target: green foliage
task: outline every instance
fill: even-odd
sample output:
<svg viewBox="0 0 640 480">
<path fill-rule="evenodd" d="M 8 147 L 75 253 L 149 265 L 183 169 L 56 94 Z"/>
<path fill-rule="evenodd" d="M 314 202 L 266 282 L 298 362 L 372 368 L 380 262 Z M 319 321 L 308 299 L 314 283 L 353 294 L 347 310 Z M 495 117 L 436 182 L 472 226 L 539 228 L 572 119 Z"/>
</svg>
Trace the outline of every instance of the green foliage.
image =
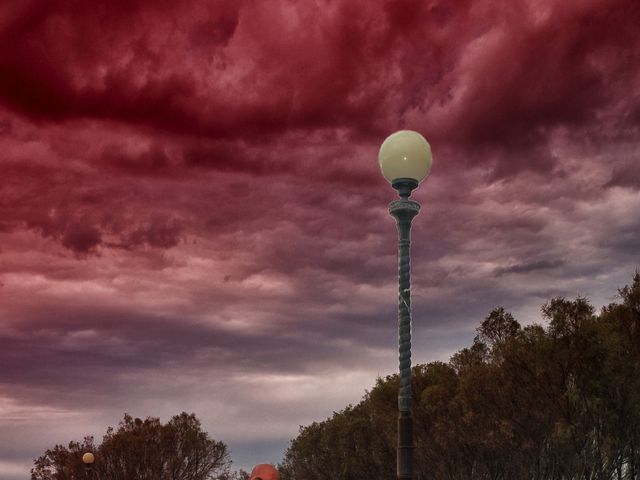
<svg viewBox="0 0 640 480">
<path fill-rule="evenodd" d="M 503 308 L 492 311 L 478 328 L 478 334 L 471 346 L 456 353 L 448 363 L 435 362 L 413 368 L 415 451 L 416 478 L 428 480 L 627 480 L 640 478 L 640 273 L 635 274 L 632 285 L 619 290 L 621 302 L 608 305 L 598 315 L 585 297 L 572 300 L 556 297 L 541 308 L 549 326 L 531 325 L 523 327 Z M 301 428 L 298 437 L 292 441 L 281 466 L 283 480 L 353 480 L 394 478 L 398 379 L 396 375 L 379 380 L 358 405 L 350 406 L 326 420 Z"/>
<path fill-rule="evenodd" d="M 230 463 L 226 445 L 209 438 L 206 432 L 202 431 L 200 421 L 192 414 L 183 413 L 173 417 L 166 424 L 162 424 L 158 418 L 150 417 L 144 420 L 126 414 L 116 430 L 109 427 L 100 446 L 95 445 L 92 437 L 86 437 L 82 443 L 72 442 L 67 447 L 57 445 L 35 460 L 31 475 L 32 480 L 71 480 L 87 478 L 96 478 L 102 480 L 203 480 L 231 478 L 228 471 Z M 86 470 L 81 457 L 86 452 L 93 452 L 96 460 L 90 471 Z"/>
</svg>

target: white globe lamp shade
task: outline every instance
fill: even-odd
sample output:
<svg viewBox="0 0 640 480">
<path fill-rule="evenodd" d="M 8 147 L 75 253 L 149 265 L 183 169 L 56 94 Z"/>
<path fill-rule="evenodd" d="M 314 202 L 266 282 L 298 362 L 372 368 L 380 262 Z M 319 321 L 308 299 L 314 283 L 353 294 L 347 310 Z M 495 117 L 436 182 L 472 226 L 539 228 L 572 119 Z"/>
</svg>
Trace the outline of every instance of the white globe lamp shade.
<svg viewBox="0 0 640 480">
<path fill-rule="evenodd" d="M 409 130 L 402 130 L 392 134 L 385 139 L 381 146 L 378 157 L 383 176 L 392 184 L 399 179 L 411 179 L 419 183 L 423 181 L 429 173 L 432 165 L 432 155 L 430 145 L 424 137 L 417 132 Z"/>
</svg>

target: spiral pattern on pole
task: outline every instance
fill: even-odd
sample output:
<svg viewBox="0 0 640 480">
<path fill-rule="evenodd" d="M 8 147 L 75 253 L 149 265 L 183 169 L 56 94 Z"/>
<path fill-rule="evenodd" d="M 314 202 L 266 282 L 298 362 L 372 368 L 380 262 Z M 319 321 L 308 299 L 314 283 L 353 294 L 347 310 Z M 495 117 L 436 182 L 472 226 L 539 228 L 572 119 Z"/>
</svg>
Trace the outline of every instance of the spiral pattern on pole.
<svg viewBox="0 0 640 480">
<path fill-rule="evenodd" d="M 410 240 L 399 240 L 399 319 L 398 323 L 399 341 L 399 367 L 400 375 L 399 410 L 411 412 L 412 406 L 411 375 L 411 327 L 410 304 Z"/>
<path fill-rule="evenodd" d="M 406 199 L 391 202 L 389 206 L 389 213 L 396 218 L 399 237 L 398 246 L 399 278 L 399 296 L 398 319 L 399 351 L 400 389 L 399 391 L 398 404 L 400 412 L 411 412 L 412 408 L 411 375 L 411 348 L 410 273 L 410 232 L 412 219 L 418 214 L 420 207 L 419 203 Z"/>
</svg>

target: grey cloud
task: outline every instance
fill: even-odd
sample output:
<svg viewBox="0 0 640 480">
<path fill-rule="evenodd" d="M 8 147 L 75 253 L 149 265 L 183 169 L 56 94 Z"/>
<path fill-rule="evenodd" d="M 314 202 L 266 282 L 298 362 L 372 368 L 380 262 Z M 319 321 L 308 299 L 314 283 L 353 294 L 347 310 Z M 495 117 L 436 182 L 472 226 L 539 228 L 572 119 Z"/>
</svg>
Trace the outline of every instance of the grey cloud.
<svg viewBox="0 0 640 480">
<path fill-rule="evenodd" d="M 507 267 L 499 267 L 494 270 L 495 275 L 499 277 L 508 274 L 519 274 L 542 270 L 547 270 L 562 267 L 565 263 L 561 260 L 550 261 L 546 260 L 541 260 L 532 262 L 517 264 Z"/>
</svg>

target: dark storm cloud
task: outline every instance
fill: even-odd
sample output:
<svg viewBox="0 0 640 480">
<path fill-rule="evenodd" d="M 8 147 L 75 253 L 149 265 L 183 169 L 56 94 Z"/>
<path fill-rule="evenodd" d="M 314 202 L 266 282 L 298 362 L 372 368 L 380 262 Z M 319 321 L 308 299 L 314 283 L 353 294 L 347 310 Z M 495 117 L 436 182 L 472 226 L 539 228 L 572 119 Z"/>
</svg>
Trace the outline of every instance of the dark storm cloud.
<svg viewBox="0 0 640 480">
<path fill-rule="evenodd" d="M 5 103 L 37 118 L 63 119 L 78 116 L 129 116 L 135 119 L 145 115 L 152 116 L 166 110 L 182 118 L 179 110 L 173 111 L 171 106 L 181 94 L 189 94 L 192 89 L 187 78 L 173 75 L 161 82 L 151 79 L 140 88 L 133 81 L 137 60 L 153 63 L 157 60 L 153 51 L 149 50 L 144 31 L 132 32 L 128 25 L 139 25 L 147 12 L 150 19 L 166 10 L 169 4 L 161 5 L 155 2 L 144 5 L 140 2 L 104 2 L 100 5 L 83 2 L 49 2 L 45 5 L 34 3 L 28 6 L 8 6 L 9 14 L 2 31 L 3 47 L 0 56 L 0 69 L 3 73 L 0 90 Z M 98 75 L 99 62 L 113 60 L 130 48 L 133 55 L 132 61 L 122 67 L 108 68 L 104 75 Z"/>
<path fill-rule="evenodd" d="M 415 362 L 443 359 L 472 340 L 477 324 L 492 308 L 503 305 L 525 323 L 540 320 L 539 306 L 554 295 L 589 295 L 597 305 L 607 303 L 639 264 L 640 179 L 637 166 L 640 101 L 640 4 L 631 0 L 552 2 L 331 1 L 299 3 L 286 1 L 264 2 L 5 2 L 0 8 L 0 359 L 0 413 L 8 412 L 0 432 L 32 431 L 10 458 L 79 436 L 91 425 L 114 423 L 126 408 L 141 416 L 190 409 L 202 414 L 206 425 L 233 440 L 245 462 L 280 461 L 243 452 L 257 444 L 264 453 L 295 435 L 298 425 L 321 418 L 357 399 L 381 375 L 396 371 L 396 263 L 395 224 L 385 209 L 395 194 L 379 174 L 375 154 L 384 136 L 399 128 L 417 129 L 429 139 L 435 156 L 432 174 L 413 196 L 424 205 L 414 224 L 412 266 Z M 37 440 L 37 422 L 45 420 L 58 437 Z"/>
<path fill-rule="evenodd" d="M 100 246 L 113 246 L 130 249 L 144 246 L 167 248 L 177 245 L 182 235 L 182 222 L 172 214 L 156 212 L 133 219 L 131 209 L 123 205 L 135 202 L 138 195 L 134 195 L 118 182 L 96 182 L 93 176 L 84 171 L 59 165 L 50 166 L 36 162 L 32 164 L 22 162 L 4 162 L 4 183 L 0 191 L 0 212 L 7 229 L 13 230 L 26 227 L 38 232 L 44 237 L 58 241 L 66 248 L 80 255 L 95 253 Z"/>
<path fill-rule="evenodd" d="M 450 79 L 455 98 L 441 107 L 442 115 L 436 115 L 438 107 L 426 112 L 426 120 L 436 133 L 435 142 L 455 143 L 456 148 L 465 147 L 466 155 L 475 161 L 494 161 L 494 178 L 514 175 L 523 170 L 550 172 L 560 162 L 549 143 L 558 128 L 584 128 L 587 138 L 605 140 L 623 125 L 614 125 L 622 110 L 637 109 L 638 96 L 631 94 L 638 79 L 638 45 L 640 37 L 634 26 L 640 17 L 640 8 L 630 2 L 609 2 L 605 4 L 566 3 L 562 5 L 529 4 L 525 7 L 514 4 L 498 13 L 486 5 L 475 10 L 484 13 L 498 14 L 504 23 L 491 22 L 483 33 L 470 41 L 458 64 L 458 78 Z M 614 123 L 602 125 L 602 117 L 610 117 Z"/>
<path fill-rule="evenodd" d="M 560 261 L 548 261 L 540 260 L 542 261 L 529 262 L 531 263 L 517 264 L 509 267 L 497 268 L 495 271 L 496 276 L 500 276 L 513 273 L 519 274 L 526 273 L 538 270 L 545 270 L 549 269 L 558 268 L 562 266 L 564 262 Z"/>
<path fill-rule="evenodd" d="M 147 372 L 159 372 L 177 367 L 186 376 L 199 375 L 202 370 L 219 371 L 219 375 L 226 376 L 247 371 L 261 375 L 319 373 L 332 367 L 327 358 L 351 362 L 386 336 L 375 330 L 362 331 L 364 323 L 374 323 L 371 318 L 355 313 L 334 318 L 330 315 L 308 319 L 313 323 L 303 329 L 295 327 L 296 321 L 290 318 L 288 330 L 283 332 L 230 330 L 223 324 L 209 325 L 182 318 L 168 318 L 100 308 L 89 309 L 49 305 L 46 314 L 33 318 L 23 318 L 11 328 L 3 332 L 0 339 L 4 347 L 0 353 L 3 366 L 2 380 L 3 390 L 26 395 L 25 401 L 45 402 L 60 407 L 72 408 L 81 395 L 88 403 L 109 402 L 109 395 L 123 395 L 132 387 L 131 381 L 120 374 L 145 376 Z M 335 341 L 341 337 L 350 344 L 348 349 Z M 326 336 L 326 327 L 336 332 L 330 340 Z M 313 327 L 322 324 L 322 328 Z"/>
<path fill-rule="evenodd" d="M 270 23 L 253 14 L 264 13 L 261 6 L 218 6 L 203 20 L 184 7 L 161 8 L 153 2 L 130 5 L 106 3 L 96 7 L 78 3 L 53 2 L 48 8 L 14 15 L 2 31 L 11 40 L 0 54 L 3 81 L 0 90 L 6 104 L 36 118 L 107 118 L 136 124 L 143 123 L 177 132 L 227 136 L 260 132 L 279 135 L 283 130 L 341 126 L 363 133 L 372 128 L 379 136 L 407 110 L 426 107 L 426 125 L 441 124 L 452 128 L 446 133 L 435 127 L 436 140 L 467 146 L 470 151 L 487 148 L 507 151 L 510 157 L 499 164 L 503 175 L 525 168 L 551 169 L 556 160 L 545 146 L 550 130 L 559 126 L 593 124 L 596 114 L 618 103 L 636 78 L 639 8 L 631 2 L 617 1 L 602 7 L 567 4 L 554 8 L 529 5 L 527 15 L 517 5 L 500 11 L 506 24 L 492 25 L 491 18 L 498 12 L 489 4 L 471 8 L 461 3 L 455 7 L 419 2 L 411 8 L 391 2 L 364 9 L 357 5 L 335 5 L 311 25 L 315 11 L 294 6 L 289 28 L 300 36 L 290 44 L 276 28 L 287 20 L 274 13 Z M 174 53 L 166 52 L 154 33 L 176 15 L 184 31 L 168 32 L 168 39 L 174 39 Z M 433 105 L 453 105 L 453 119 L 440 119 Z M 237 90 L 221 88 L 220 78 L 236 83 Z M 402 74 L 402 84 L 388 74 L 394 67 Z M 235 50 L 254 57 L 228 57 Z M 133 23 L 139 27 L 133 36 L 127 25 Z M 315 59 L 305 54 L 314 50 L 321 56 Z M 234 67 L 246 66 L 241 75 L 234 72 Z"/>
<path fill-rule="evenodd" d="M 102 118 L 149 125 L 181 133 L 196 133 L 220 136 L 238 136 L 240 132 L 279 133 L 283 127 L 332 125 L 345 114 L 351 121 L 366 118 L 353 103 L 362 104 L 362 100 L 347 100 L 354 86 L 364 81 L 354 56 L 367 42 L 361 39 L 365 25 L 360 25 L 353 36 L 341 38 L 341 25 L 327 24 L 338 36 L 325 41 L 308 36 L 299 45 L 280 45 L 278 23 L 286 24 L 286 19 L 272 18 L 273 30 L 263 21 L 255 29 L 253 11 L 243 11 L 245 18 L 239 20 L 238 4 L 218 5 L 210 9 L 203 5 L 161 7 L 154 2 L 129 5 L 107 2 L 98 5 L 58 2 L 37 13 L 26 11 L 9 20 L 4 30 L 5 47 L 0 53 L 0 92 L 5 104 L 36 119 Z M 330 57 L 307 76 L 301 68 L 309 67 L 301 55 L 305 48 L 328 48 Z M 233 50 L 232 40 L 237 33 L 238 21 L 243 21 L 247 30 L 238 42 L 247 57 L 229 58 L 229 52 L 220 49 Z M 166 40 L 158 39 L 157 29 L 170 28 L 177 17 L 182 30 L 168 32 Z M 281 62 L 273 63 L 273 58 L 283 46 Z M 340 69 L 344 77 L 333 77 L 334 69 Z M 198 13 L 212 18 L 203 22 Z M 138 26 L 133 34 L 129 27 L 132 23 Z M 372 102 L 373 97 L 365 92 L 366 101 Z M 314 83 L 301 88 L 308 79 Z M 300 16 L 308 17 L 308 13 L 300 10 Z M 248 71 L 236 74 L 234 68 Z M 222 82 L 229 83 L 232 88 L 223 87 Z M 168 51 L 169 44 L 177 55 Z"/>
<path fill-rule="evenodd" d="M 640 189 L 640 159 L 637 152 L 633 152 L 626 161 L 618 162 L 607 185 L 609 187 L 617 186 L 635 189 Z"/>
<path fill-rule="evenodd" d="M 130 153 L 123 148 L 116 145 L 107 145 L 103 150 L 99 158 L 106 167 L 112 169 L 121 175 L 150 176 L 175 175 L 175 169 L 172 169 L 172 161 L 165 149 L 161 146 L 155 145 L 140 152 Z"/>
<path fill-rule="evenodd" d="M 496 178 L 526 170 L 550 172 L 559 161 L 548 144 L 554 129 L 587 126 L 589 135 L 608 135 L 599 117 L 612 113 L 623 104 L 628 112 L 638 111 L 637 97 L 625 95 L 637 80 L 639 6 L 625 0 L 605 4 L 530 5 L 497 10 L 494 5 L 457 3 L 454 7 L 434 2 L 417 2 L 412 8 L 389 1 L 366 9 L 352 3 L 310 7 L 294 6 L 285 12 L 266 12 L 264 5 L 220 4 L 210 8 L 200 5 L 161 7 L 154 2 L 89 4 L 53 2 L 45 9 L 10 8 L 2 32 L 11 40 L 0 53 L 1 94 L 5 104 L 35 119 L 106 118 L 135 125 L 144 124 L 177 133 L 250 139 L 279 136 L 286 131 L 345 128 L 355 138 L 379 137 L 400 124 L 410 122 L 430 131 L 435 146 L 454 145 L 465 150 L 465 158 L 494 164 Z M 189 146 L 183 152 L 184 164 L 269 173 L 269 169 L 251 153 L 232 144 Z M 167 164 L 166 153 L 156 148 L 140 156 L 141 169 L 161 170 Z M 167 28 L 165 38 L 158 38 L 156 30 Z M 168 29 L 173 18 L 181 29 Z M 292 158 L 284 168 L 296 168 Z M 279 27 L 287 24 L 288 38 Z"/>
</svg>

